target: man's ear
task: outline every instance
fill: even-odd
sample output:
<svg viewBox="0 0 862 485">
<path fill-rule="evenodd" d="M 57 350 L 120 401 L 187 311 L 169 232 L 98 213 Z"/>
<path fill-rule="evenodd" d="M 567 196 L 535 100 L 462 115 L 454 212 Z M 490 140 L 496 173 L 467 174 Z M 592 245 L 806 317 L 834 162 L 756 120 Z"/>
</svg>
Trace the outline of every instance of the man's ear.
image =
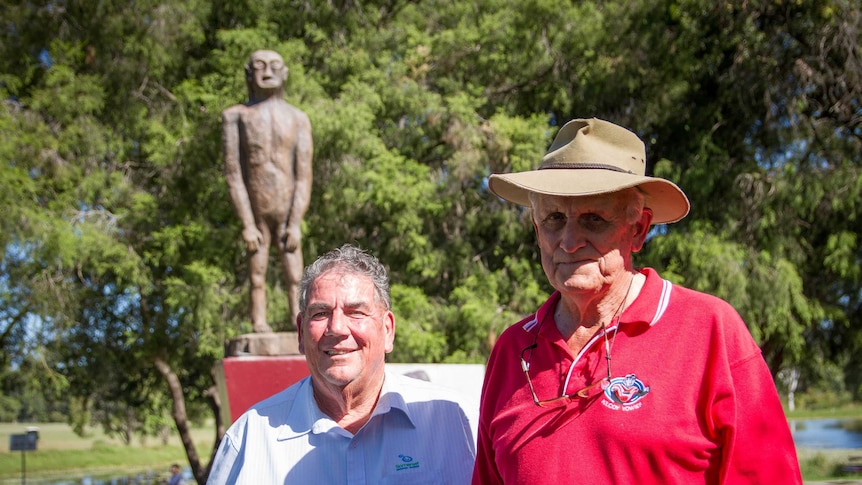
<svg viewBox="0 0 862 485">
<path fill-rule="evenodd" d="M 300 354 L 304 354 L 303 332 L 302 319 L 302 315 L 297 315 L 296 320 L 297 333 L 298 343 L 298 349 Z"/>
<path fill-rule="evenodd" d="M 634 253 L 639 252 L 642 248 L 651 226 L 651 222 L 653 218 L 653 214 L 652 210 L 648 208 L 644 208 L 642 212 L 639 220 L 635 222 L 632 226 L 634 232 L 632 240 L 632 252 Z"/>
<path fill-rule="evenodd" d="M 532 207 L 530 207 L 530 220 L 534 229 L 534 234 L 538 236 L 538 228 L 537 223 L 535 217 L 535 209 Z"/>
<path fill-rule="evenodd" d="M 391 311 L 387 311 L 383 321 L 384 327 L 385 342 L 384 343 L 384 349 L 386 353 L 390 353 L 394 349 L 395 328 L 396 326 L 394 313 Z"/>
</svg>

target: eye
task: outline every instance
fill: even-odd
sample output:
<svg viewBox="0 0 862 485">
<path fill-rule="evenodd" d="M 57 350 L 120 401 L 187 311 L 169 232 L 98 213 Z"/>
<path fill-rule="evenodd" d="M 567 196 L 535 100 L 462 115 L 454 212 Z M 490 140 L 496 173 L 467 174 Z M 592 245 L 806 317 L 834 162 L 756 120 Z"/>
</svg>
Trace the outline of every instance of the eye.
<svg viewBox="0 0 862 485">
<path fill-rule="evenodd" d="M 267 64 L 263 61 L 261 60 L 258 60 L 254 61 L 253 66 L 255 70 L 261 70 L 265 69 L 266 65 Z"/>
<path fill-rule="evenodd" d="M 558 211 L 554 211 L 547 214 L 541 221 L 541 225 L 547 228 L 552 229 L 557 229 L 564 226 L 566 222 L 566 217 L 564 213 Z"/>
<path fill-rule="evenodd" d="M 370 313 L 362 309 L 356 308 L 346 312 L 347 316 L 354 319 L 363 319 L 369 317 Z"/>
<path fill-rule="evenodd" d="M 309 313 L 309 319 L 313 321 L 317 321 L 326 319 L 329 317 L 330 313 L 329 311 L 321 310 L 316 310 Z"/>
<path fill-rule="evenodd" d="M 586 213 L 579 217 L 580 224 L 587 229 L 595 231 L 603 228 L 608 225 L 608 221 L 603 217 L 598 214 L 592 213 Z"/>
</svg>

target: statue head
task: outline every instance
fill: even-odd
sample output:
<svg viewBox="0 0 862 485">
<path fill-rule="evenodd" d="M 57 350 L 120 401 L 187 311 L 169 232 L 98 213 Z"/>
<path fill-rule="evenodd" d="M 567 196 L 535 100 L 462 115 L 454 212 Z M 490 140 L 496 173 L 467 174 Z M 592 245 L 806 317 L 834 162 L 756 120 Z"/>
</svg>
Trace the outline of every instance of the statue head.
<svg viewBox="0 0 862 485">
<path fill-rule="evenodd" d="M 288 70 L 284 63 L 283 58 L 276 52 L 269 50 L 260 50 L 253 52 L 245 68 L 246 74 L 246 80 L 251 102 L 260 101 L 275 95 L 281 96 L 283 92 L 283 87 L 288 75 Z"/>
</svg>

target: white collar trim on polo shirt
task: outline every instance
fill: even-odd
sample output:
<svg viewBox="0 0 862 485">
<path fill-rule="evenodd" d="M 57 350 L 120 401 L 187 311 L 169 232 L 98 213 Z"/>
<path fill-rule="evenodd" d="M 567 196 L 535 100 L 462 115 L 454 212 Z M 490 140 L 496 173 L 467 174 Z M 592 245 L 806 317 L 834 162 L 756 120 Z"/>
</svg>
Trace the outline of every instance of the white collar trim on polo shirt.
<svg viewBox="0 0 862 485">
<path fill-rule="evenodd" d="M 665 279 L 661 279 L 662 287 L 656 312 L 649 324 L 649 326 L 653 326 L 659 321 L 666 311 L 669 304 L 673 286 L 671 282 Z M 533 318 L 523 324 L 522 329 L 528 333 L 535 329 L 539 323 L 538 318 L 538 310 L 533 316 Z"/>
<path fill-rule="evenodd" d="M 537 312 L 530 321 L 526 322 L 522 327 L 528 333 L 532 331 L 538 324 Z"/>
<path fill-rule="evenodd" d="M 669 304 L 673 285 L 668 280 L 662 279 L 662 288 L 656 312 L 649 324 L 651 326 L 655 325 L 664 314 Z"/>
</svg>

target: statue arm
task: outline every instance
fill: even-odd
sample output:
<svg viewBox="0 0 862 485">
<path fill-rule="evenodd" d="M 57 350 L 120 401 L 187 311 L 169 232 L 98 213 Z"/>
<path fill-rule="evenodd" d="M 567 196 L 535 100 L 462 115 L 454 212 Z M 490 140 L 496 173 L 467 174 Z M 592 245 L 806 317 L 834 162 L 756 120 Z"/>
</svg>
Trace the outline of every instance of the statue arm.
<svg viewBox="0 0 862 485">
<path fill-rule="evenodd" d="M 235 108 L 229 108 L 222 113 L 222 136 L 224 163 L 224 171 L 229 191 L 236 213 L 243 225 L 243 238 L 249 250 L 256 251 L 262 240 L 262 236 L 256 225 L 246 185 L 243 176 L 241 161 L 241 151 L 239 135 L 239 114 Z"/>
</svg>

